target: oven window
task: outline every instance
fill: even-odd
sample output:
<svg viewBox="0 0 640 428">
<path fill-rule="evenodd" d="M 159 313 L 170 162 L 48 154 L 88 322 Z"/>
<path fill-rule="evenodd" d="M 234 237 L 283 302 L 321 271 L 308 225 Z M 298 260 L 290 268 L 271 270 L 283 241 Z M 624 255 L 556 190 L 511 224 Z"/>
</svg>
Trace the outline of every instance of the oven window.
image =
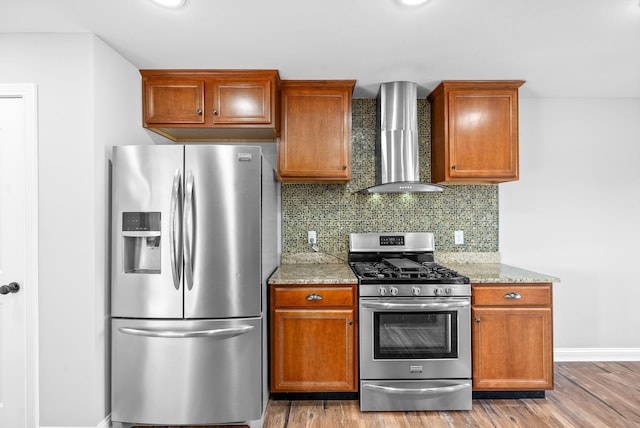
<svg viewBox="0 0 640 428">
<path fill-rule="evenodd" d="M 436 312 L 374 312 L 374 359 L 427 359 L 458 358 L 457 342 L 458 344 L 457 311 L 440 311 Z"/>
</svg>

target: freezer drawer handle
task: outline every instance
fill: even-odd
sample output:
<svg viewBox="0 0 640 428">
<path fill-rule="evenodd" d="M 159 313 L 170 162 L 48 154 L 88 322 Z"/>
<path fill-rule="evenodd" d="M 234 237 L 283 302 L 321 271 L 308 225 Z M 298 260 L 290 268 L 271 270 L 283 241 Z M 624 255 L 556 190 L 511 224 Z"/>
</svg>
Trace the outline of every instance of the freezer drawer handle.
<svg viewBox="0 0 640 428">
<path fill-rule="evenodd" d="M 204 330 L 184 331 L 159 330 L 155 329 L 142 329 L 126 327 L 117 328 L 119 332 L 130 335 L 161 338 L 188 338 L 209 337 L 225 339 L 230 338 L 253 331 L 254 326 L 240 326 L 236 327 L 217 329 Z"/>
<path fill-rule="evenodd" d="M 471 383 L 466 383 L 443 387 L 421 388 L 403 388 L 383 386 L 372 384 L 363 383 L 362 388 L 368 389 L 374 391 L 392 394 L 415 395 L 438 395 L 456 392 L 467 388 L 471 388 Z"/>
</svg>

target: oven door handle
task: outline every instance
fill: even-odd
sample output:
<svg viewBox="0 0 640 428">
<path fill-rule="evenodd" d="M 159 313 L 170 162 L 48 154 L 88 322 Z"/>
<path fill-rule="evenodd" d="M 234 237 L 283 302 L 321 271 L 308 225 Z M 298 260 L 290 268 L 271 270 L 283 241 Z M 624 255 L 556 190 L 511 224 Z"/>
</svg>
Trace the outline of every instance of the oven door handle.
<svg viewBox="0 0 640 428">
<path fill-rule="evenodd" d="M 384 393 L 391 394 L 414 395 L 438 395 L 456 392 L 464 389 L 471 388 L 471 384 L 469 382 L 460 384 L 443 387 L 417 388 L 406 388 L 383 386 L 380 385 L 363 383 L 362 388 Z"/>
<path fill-rule="evenodd" d="M 467 300 L 463 301 L 418 303 L 403 303 L 389 302 L 367 301 L 361 301 L 360 303 L 363 308 L 371 309 L 402 310 L 411 311 L 419 309 L 420 310 L 428 310 L 430 309 L 441 310 L 457 308 L 465 308 L 470 307 L 470 302 Z"/>
</svg>

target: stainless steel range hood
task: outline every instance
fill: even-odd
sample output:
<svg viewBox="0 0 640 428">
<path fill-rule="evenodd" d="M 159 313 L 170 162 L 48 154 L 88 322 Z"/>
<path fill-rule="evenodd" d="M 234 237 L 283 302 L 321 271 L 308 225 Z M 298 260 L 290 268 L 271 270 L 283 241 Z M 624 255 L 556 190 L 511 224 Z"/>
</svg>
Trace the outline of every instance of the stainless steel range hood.
<svg viewBox="0 0 640 428">
<path fill-rule="evenodd" d="M 401 193 L 442 191 L 444 187 L 434 184 L 420 181 L 419 174 L 418 148 L 417 111 L 417 84 L 412 82 L 390 82 L 381 84 L 377 100 L 378 124 L 376 143 L 376 185 L 359 191 L 364 194 L 379 193 Z"/>
</svg>

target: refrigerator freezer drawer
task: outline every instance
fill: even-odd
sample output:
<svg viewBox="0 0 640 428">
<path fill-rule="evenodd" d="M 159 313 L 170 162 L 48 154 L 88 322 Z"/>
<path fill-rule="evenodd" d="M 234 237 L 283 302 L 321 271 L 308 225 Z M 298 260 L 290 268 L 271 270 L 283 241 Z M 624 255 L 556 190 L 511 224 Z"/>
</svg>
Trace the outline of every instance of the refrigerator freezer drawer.
<svg viewBox="0 0 640 428">
<path fill-rule="evenodd" d="M 229 320 L 148 320 L 112 319 L 112 420 L 116 422 L 146 424 L 179 425 L 217 424 L 256 420 L 262 417 L 262 365 L 261 348 L 262 342 L 261 317 Z"/>
</svg>

